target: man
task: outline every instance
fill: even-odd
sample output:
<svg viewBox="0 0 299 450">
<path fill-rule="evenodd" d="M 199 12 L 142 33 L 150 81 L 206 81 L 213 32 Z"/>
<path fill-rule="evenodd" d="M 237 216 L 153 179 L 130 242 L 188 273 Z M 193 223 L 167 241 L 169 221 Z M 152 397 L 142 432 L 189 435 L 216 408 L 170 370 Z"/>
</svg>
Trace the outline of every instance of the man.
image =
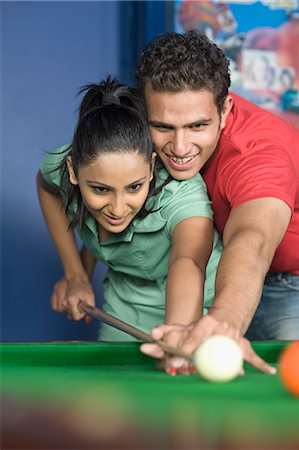
<svg viewBox="0 0 299 450">
<path fill-rule="evenodd" d="M 163 326 L 152 331 L 155 338 L 162 338 L 177 333 L 183 350 L 192 353 L 201 341 L 211 334 L 225 334 L 231 336 L 248 349 L 244 335 L 253 340 L 279 340 L 299 338 L 299 136 L 298 130 L 270 113 L 229 92 L 230 80 L 228 61 L 222 51 L 203 34 L 192 31 L 183 35 L 172 32 L 161 35 L 143 51 L 136 75 L 137 80 L 146 100 L 149 122 L 155 150 L 171 175 L 176 179 L 181 180 L 191 178 L 200 170 L 206 183 L 214 212 L 215 224 L 223 239 L 224 249 L 217 273 L 215 300 L 207 315 L 189 327 Z M 143 345 L 143 351 L 157 357 L 163 357 L 163 352 L 154 345 Z"/>
</svg>

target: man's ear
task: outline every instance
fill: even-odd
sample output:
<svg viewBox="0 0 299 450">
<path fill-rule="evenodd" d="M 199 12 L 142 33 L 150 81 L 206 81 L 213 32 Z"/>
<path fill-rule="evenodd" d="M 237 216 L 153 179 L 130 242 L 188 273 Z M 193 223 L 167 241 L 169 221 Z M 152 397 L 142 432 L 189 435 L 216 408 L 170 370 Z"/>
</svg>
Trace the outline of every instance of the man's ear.
<svg viewBox="0 0 299 450">
<path fill-rule="evenodd" d="M 73 168 L 72 160 L 71 156 L 67 156 L 66 160 L 68 173 L 69 175 L 69 179 L 70 183 L 74 185 L 78 185 L 78 181 Z"/>
<path fill-rule="evenodd" d="M 223 129 L 225 125 L 226 121 L 227 118 L 233 106 L 233 98 L 231 95 L 227 95 L 226 99 L 225 99 L 221 113 L 220 129 Z"/>
<path fill-rule="evenodd" d="M 154 151 L 152 154 L 151 164 L 151 168 L 150 181 L 152 181 L 153 177 L 153 176 L 155 165 L 157 155 Z"/>
</svg>

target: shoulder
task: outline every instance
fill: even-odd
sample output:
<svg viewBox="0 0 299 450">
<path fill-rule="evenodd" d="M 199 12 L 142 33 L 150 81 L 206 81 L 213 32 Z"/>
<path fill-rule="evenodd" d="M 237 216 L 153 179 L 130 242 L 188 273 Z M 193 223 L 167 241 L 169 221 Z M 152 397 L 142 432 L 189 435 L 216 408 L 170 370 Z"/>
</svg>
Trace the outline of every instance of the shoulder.
<svg viewBox="0 0 299 450">
<path fill-rule="evenodd" d="M 278 147 L 286 148 L 290 145 L 293 147 L 297 144 L 293 143 L 299 138 L 299 131 L 294 127 L 274 113 L 262 108 L 231 92 L 233 99 L 233 106 L 222 134 L 228 143 L 240 149 L 240 151 L 252 148 L 258 143 L 271 143 Z"/>
<path fill-rule="evenodd" d="M 46 166 L 46 167 L 50 166 L 53 168 L 55 167 L 63 161 L 67 155 L 70 149 L 70 145 L 69 143 L 61 146 L 57 148 L 56 149 L 46 153 L 42 161 L 41 165 L 41 169 Z"/>
<path fill-rule="evenodd" d="M 193 178 L 186 180 L 178 180 L 172 179 L 167 183 L 163 187 L 157 196 L 159 199 L 160 204 L 164 204 L 175 197 L 176 198 L 184 197 L 187 194 L 193 193 L 195 197 L 199 198 L 203 195 L 206 196 L 207 192 L 205 183 L 201 175 L 198 172 Z M 166 170 L 162 168 L 156 175 L 156 187 L 160 186 L 166 181 L 169 176 Z"/>
<path fill-rule="evenodd" d="M 134 225 L 135 231 L 140 231 L 155 232 L 164 229 L 169 239 L 174 228 L 178 223 L 188 218 L 195 217 L 207 217 L 212 219 L 213 215 L 211 207 L 211 203 L 208 197 L 205 184 L 200 174 L 198 174 L 191 179 L 180 181 L 173 179 L 162 187 L 158 194 L 148 199 L 146 205 L 146 209 L 150 211 L 148 215 L 144 218 L 134 219 Z M 168 177 L 168 173 L 163 169 L 158 175 L 156 179 L 156 187 L 161 186 Z"/>
<path fill-rule="evenodd" d="M 40 166 L 40 171 L 47 182 L 51 185 L 60 186 L 61 182 L 61 178 L 62 164 L 66 157 L 70 149 L 70 144 L 65 144 L 46 154 L 43 159 Z"/>
<path fill-rule="evenodd" d="M 164 186 L 158 195 L 156 201 L 156 205 L 159 209 L 160 215 L 167 220 L 171 217 L 180 220 L 184 218 L 196 216 L 205 216 L 212 217 L 211 208 L 211 204 L 209 200 L 205 183 L 201 175 L 197 173 L 193 178 L 180 181 L 172 179 L 169 183 Z"/>
</svg>

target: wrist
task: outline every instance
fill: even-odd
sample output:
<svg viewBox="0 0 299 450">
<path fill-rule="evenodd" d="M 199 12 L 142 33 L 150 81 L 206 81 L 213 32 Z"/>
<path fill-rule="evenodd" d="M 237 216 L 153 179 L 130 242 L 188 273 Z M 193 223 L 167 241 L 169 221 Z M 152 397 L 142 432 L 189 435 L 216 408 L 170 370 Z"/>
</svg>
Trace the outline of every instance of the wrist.
<svg viewBox="0 0 299 450">
<path fill-rule="evenodd" d="M 90 282 L 89 278 L 86 272 L 67 272 L 69 273 L 65 273 L 65 277 L 67 280 L 68 281 L 74 281 L 79 282 L 90 283 Z"/>
<path fill-rule="evenodd" d="M 232 312 L 222 308 L 220 308 L 216 306 L 211 306 L 208 312 L 208 316 L 209 316 L 216 320 L 217 322 L 221 322 L 226 324 L 227 326 L 236 330 L 242 335 L 246 331 L 246 327 L 244 325 L 244 318 L 240 315 L 242 314 L 232 313 Z"/>
</svg>

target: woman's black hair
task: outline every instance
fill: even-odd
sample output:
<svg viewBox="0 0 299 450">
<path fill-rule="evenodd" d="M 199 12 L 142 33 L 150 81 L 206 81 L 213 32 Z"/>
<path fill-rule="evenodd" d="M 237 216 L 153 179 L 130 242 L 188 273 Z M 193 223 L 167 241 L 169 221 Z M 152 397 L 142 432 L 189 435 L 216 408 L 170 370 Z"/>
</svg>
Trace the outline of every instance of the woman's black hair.
<svg viewBox="0 0 299 450">
<path fill-rule="evenodd" d="M 84 86 L 80 89 L 79 94 L 86 92 L 79 108 L 79 119 L 75 131 L 72 142 L 60 167 L 62 178 L 62 183 L 66 188 L 65 199 L 65 211 L 69 216 L 71 204 L 75 201 L 77 208 L 70 224 L 70 230 L 79 225 L 81 230 L 85 223 L 88 212 L 83 201 L 80 190 L 78 185 L 73 185 L 69 180 L 66 162 L 67 156 L 71 156 L 74 173 L 78 177 L 78 169 L 92 162 L 101 154 L 115 152 L 125 153 L 135 151 L 151 166 L 152 162 L 152 145 L 144 101 L 136 88 L 120 84 L 116 79 L 110 76 L 99 84 L 91 84 Z M 148 198 L 158 192 L 154 190 L 155 182 L 155 175 L 151 183 Z M 145 217 L 150 211 L 146 211 L 144 205 L 139 212 L 139 217 Z M 170 181 L 170 176 L 163 185 Z"/>
</svg>

